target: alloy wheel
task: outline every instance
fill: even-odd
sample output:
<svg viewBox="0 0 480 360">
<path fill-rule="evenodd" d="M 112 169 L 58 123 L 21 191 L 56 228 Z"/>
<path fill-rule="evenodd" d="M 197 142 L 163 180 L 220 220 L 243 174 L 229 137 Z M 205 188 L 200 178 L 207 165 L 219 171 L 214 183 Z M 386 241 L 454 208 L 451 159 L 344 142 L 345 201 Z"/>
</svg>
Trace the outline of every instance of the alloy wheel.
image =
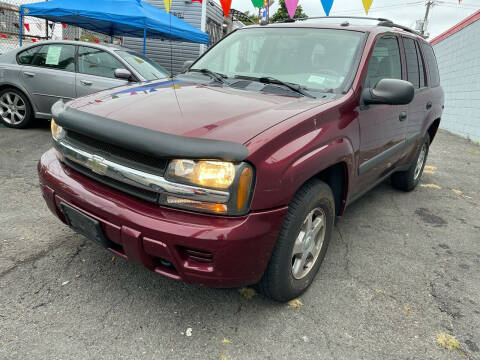
<svg viewBox="0 0 480 360">
<path fill-rule="evenodd" d="M 307 275 L 314 266 L 321 251 L 325 236 L 326 230 L 326 216 L 324 212 L 321 208 L 317 207 L 308 214 L 303 223 L 294 244 L 291 257 L 292 263 L 291 273 L 295 279 L 301 279 Z"/>
<path fill-rule="evenodd" d="M 421 148 L 420 153 L 418 157 L 417 162 L 414 173 L 414 180 L 416 181 L 418 178 L 422 170 L 424 163 L 426 159 L 427 148 L 425 143 L 424 143 Z"/>
<path fill-rule="evenodd" d="M 23 122 L 25 118 L 27 109 L 26 110 L 26 105 L 22 98 L 17 94 L 13 92 L 5 92 L 0 99 L 0 115 L 5 122 L 12 125 L 17 125 Z"/>
</svg>

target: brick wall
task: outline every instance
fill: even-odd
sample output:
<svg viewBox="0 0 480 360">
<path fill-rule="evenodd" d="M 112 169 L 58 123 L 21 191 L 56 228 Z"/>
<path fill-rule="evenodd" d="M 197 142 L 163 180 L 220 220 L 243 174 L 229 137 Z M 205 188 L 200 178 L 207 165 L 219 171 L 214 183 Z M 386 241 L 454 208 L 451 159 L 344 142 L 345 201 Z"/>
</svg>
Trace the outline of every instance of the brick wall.
<svg viewBox="0 0 480 360">
<path fill-rule="evenodd" d="M 440 127 L 480 143 L 480 19 L 443 40 L 433 46 L 437 57 L 441 80 L 441 84 L 445 92 L 445 107 Z"/>
</svg>

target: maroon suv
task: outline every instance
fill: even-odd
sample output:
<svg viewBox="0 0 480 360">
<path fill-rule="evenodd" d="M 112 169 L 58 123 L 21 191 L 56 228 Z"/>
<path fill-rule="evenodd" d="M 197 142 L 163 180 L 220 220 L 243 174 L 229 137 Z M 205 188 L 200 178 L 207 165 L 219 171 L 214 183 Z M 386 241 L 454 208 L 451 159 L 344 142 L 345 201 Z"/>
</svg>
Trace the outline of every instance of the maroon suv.
<svg viewBox="0 0 480 360">
<path fill-rule="evenodd" d="M 383 19 L 338 22 L 311 19 L 296 22 L 243 28 L 230 34 L 207 52 L 179 76 L 112 89 L 69 102 L 54 104 L 52 127 L 54 147 L 42 156 L 38 168 L 43 195 L 51 211 L 75 230 L 121 256 L 169 278 L 216 287 L 232 287 L 256 284 L 265 295 L 280 301 L 292 299 L 306 290 L 313 280 L 325 255 L 336 216 L 342 215 L 347 205 L 388 177 L 396 188 L 407 191 L 414 189 L 421 177 L 430 144 L 438 128 L 444 100 L 434 53 L 430 45 L 414 32 Z"/>
</svg>

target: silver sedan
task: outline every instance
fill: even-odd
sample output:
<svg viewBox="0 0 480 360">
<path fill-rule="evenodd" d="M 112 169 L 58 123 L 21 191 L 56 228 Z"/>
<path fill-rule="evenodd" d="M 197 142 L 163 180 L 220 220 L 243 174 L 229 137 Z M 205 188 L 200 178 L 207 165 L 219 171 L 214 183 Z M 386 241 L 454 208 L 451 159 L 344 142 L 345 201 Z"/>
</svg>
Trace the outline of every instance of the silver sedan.
<svg viewBox="0 0 480 360">
<path fill-rule="evenodd" d="M 124 85 L 132 81 L 148 81 L 168 77 L 168 72 L 159 65 L 144 56 L 121 47 L 80 42 L 76 41 L 45 41 L 40 43 L 22 47 L 0 55 L 0 120 L 4 125 L 14 128 L 26 128 L 33 118 L 50 118 L 51 106 L 59 99 L 68 100 L 86 95 L 105 89 Z"/>
</svg>

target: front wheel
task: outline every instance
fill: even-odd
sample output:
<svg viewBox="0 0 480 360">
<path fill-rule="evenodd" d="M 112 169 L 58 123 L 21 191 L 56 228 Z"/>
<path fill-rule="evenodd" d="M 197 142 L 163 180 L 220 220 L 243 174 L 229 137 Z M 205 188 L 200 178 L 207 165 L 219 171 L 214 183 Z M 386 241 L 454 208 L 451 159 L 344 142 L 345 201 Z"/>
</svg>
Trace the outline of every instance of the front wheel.
<svg viewBox="0 0 480 360">
<path fill-rule="evenodd" d="M 301 295 L 311 284 L 323 261 L 331 237 L 335 215 L 335 205 L 332 191 L 328 185 L 318 180 L 313 180 L 304 185 L 297 193 L 291 202 L 269 263 L 259 285 L 260 291 L 267 296 L 278 301 L 288 301 Z"/>
<path fill-rule="evenodd" d="M 391 177 L 392 185 L 396 188 L 405 191 L 410 191 L 414 189 L 418 184 L 420 180 L 423 173 L 429 150 L 430 140 L 428 133 L 424 139 L 418 151 L 414 160 L 410 166 L 406 171 L 398 172 L 394 173 Z"/>
</svg>

